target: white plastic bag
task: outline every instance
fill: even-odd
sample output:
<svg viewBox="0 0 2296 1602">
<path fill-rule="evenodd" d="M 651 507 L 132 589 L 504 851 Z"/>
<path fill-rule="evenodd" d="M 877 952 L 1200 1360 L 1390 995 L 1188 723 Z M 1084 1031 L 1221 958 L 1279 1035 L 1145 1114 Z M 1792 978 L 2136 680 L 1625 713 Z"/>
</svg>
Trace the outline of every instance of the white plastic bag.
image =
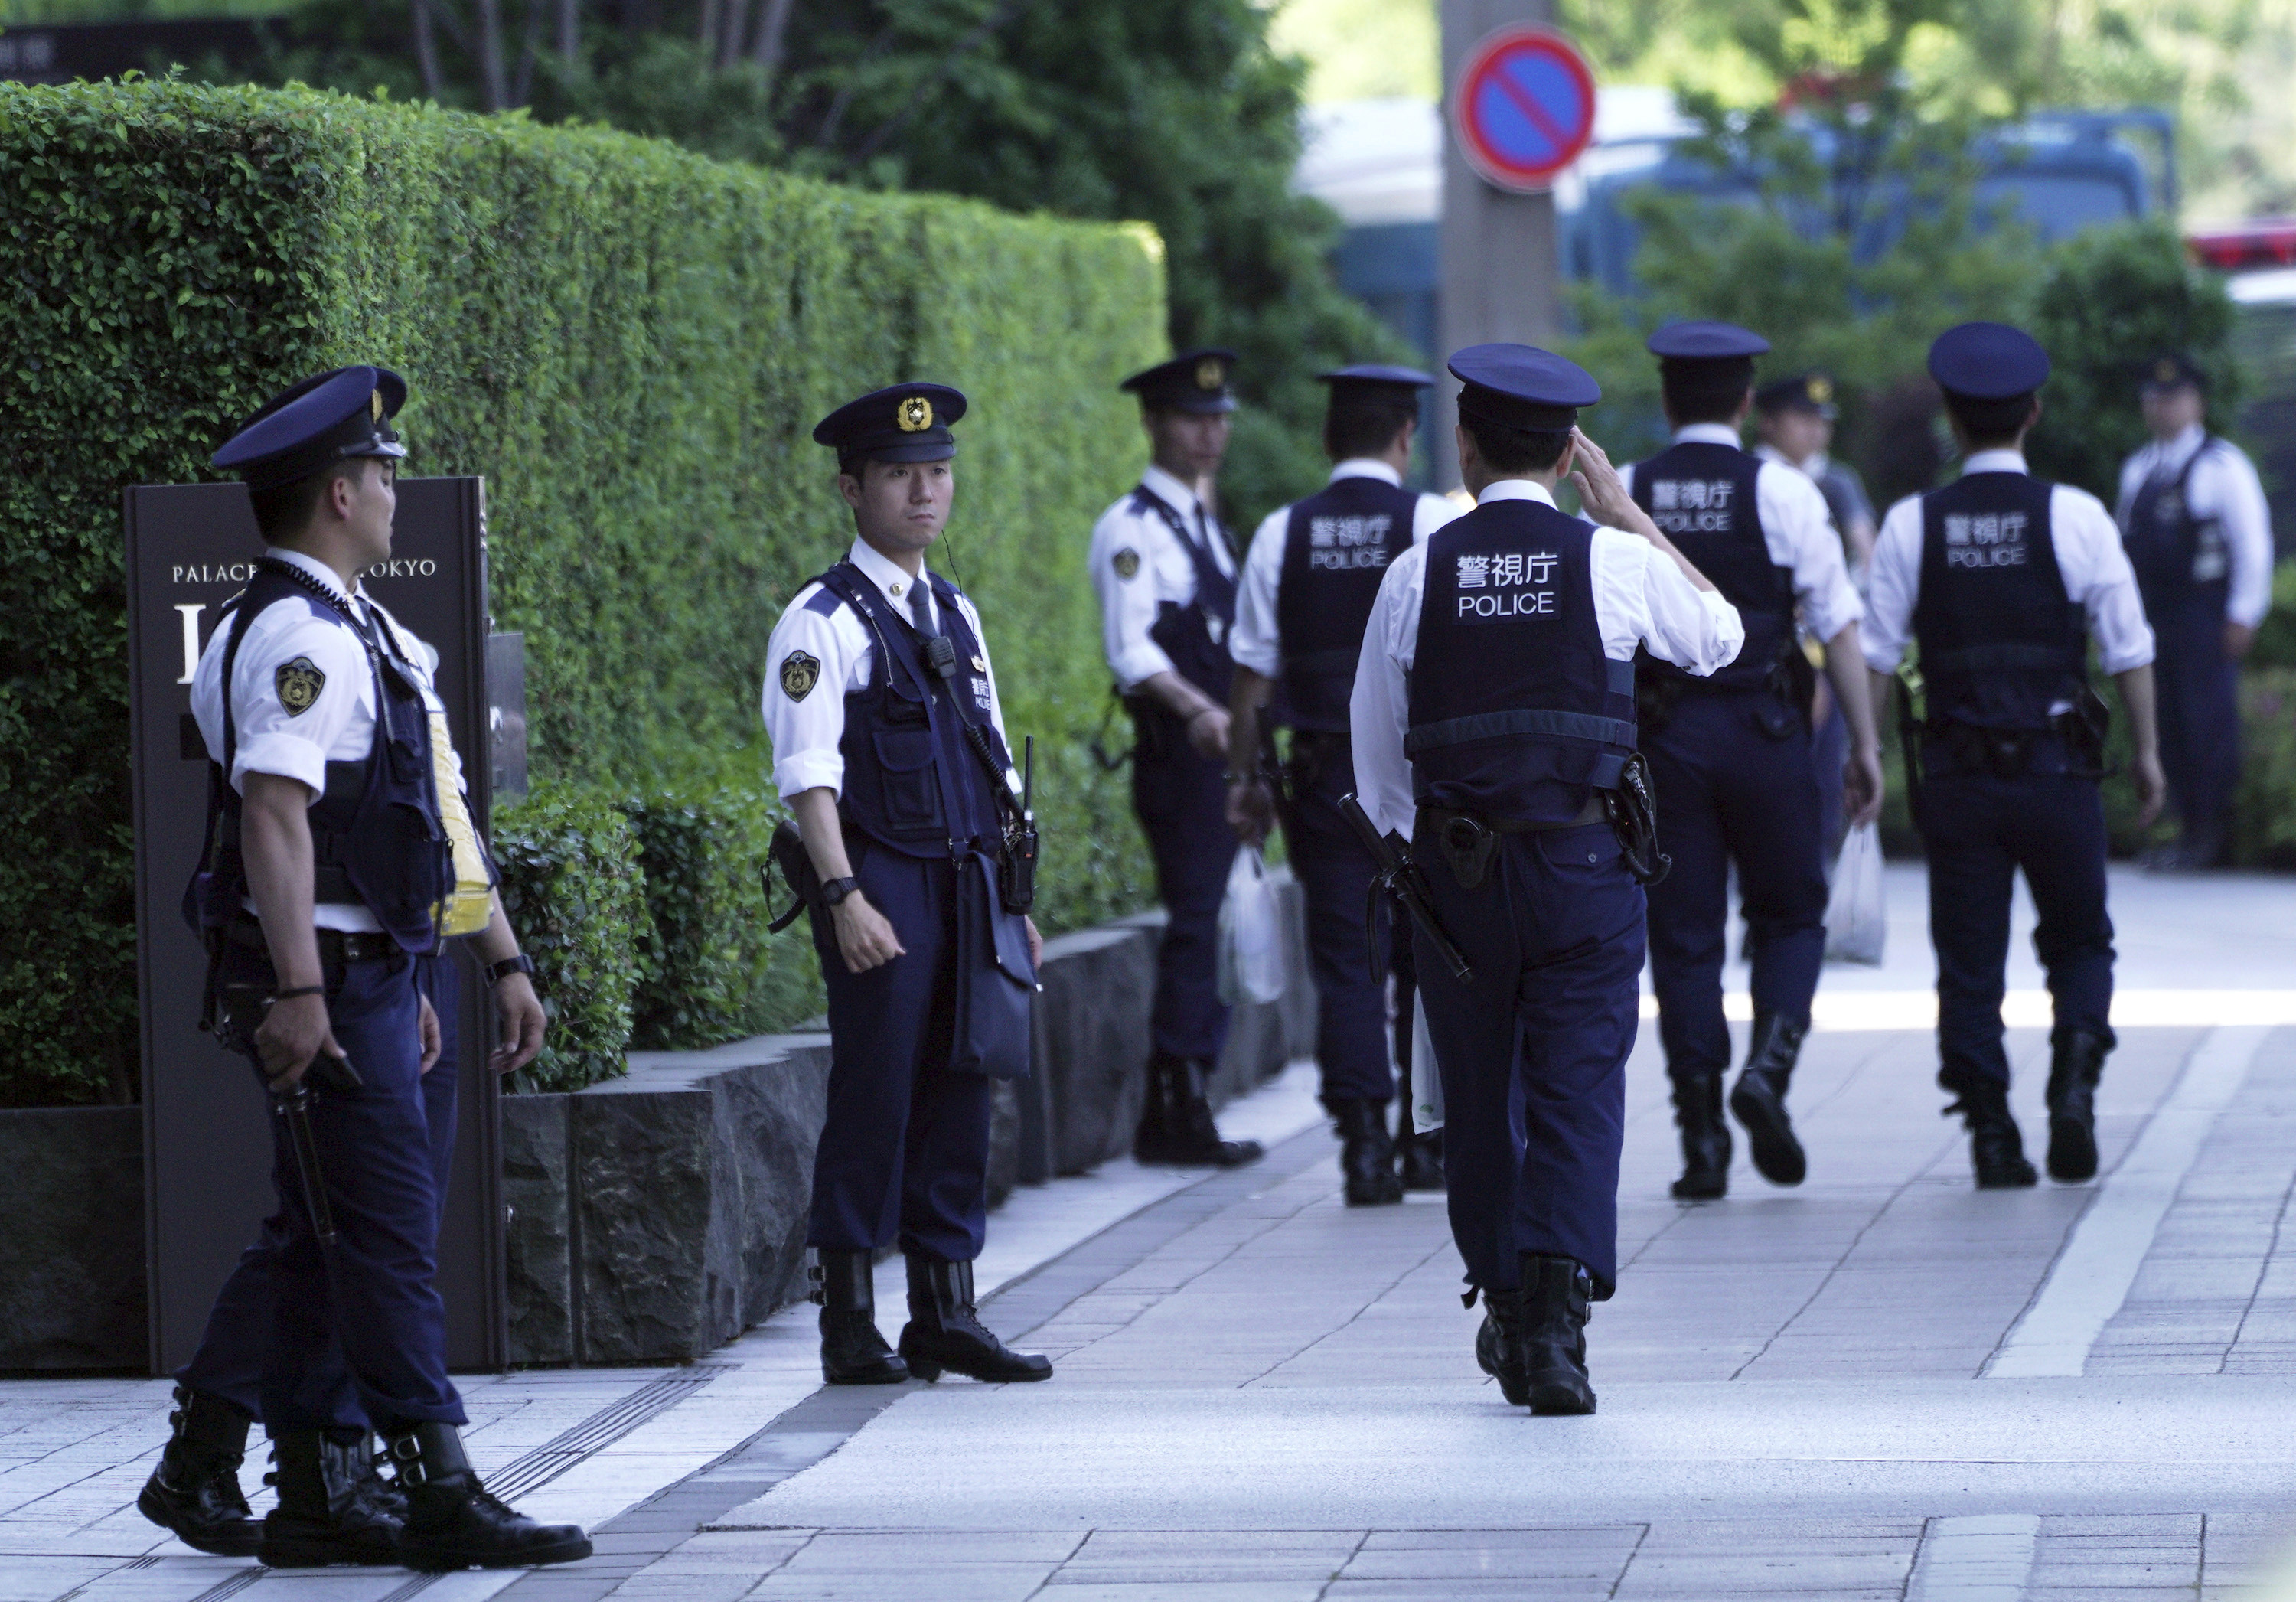
<svg viewBox="0 0 2296 1602">
<path fill-rule="evenodd" d="M 1259 847 L 1241 846 L 1234 860 L 1218 916 L 1218 969 L 1220 998 L 1229 1006 L 1247 999 L 1264 1004 L 1276 1000 L 1284 990 L 1283 933 L 1275 887 L 1269 879 Z"/>
<path fill-rule="evenodd" d="M 1407 1089 L 1414 1134 L 1425 1134 L 1443 1127 L 1445 1121 L 1445 1101 L 1441 1080 L 1427 1027 L 1424 1006 L 1415 991 L 1412 999 L 1412 1058 Z"/>
<path fill-rule="evenodd" d="M 1869 823 L 1850 828 L 1844 841 L 1835 869 L 1826 915 L 1826 960 L 1878 966 L 1883 963 L 1887 930 L 1882 853 L 1877 824 Z"/>
</svg>

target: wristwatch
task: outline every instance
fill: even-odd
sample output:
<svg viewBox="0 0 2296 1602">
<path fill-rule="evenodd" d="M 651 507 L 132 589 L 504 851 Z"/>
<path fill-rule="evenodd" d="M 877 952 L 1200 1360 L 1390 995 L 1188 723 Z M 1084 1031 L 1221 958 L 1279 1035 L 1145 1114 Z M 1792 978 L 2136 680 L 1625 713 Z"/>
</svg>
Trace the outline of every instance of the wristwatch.
<svg viewBox="0 0 2296 1602">
<path fill-rule="evenodd" d="M 491 988 L 513 973 L 523 974 L 530 978 L 536 974 L 536 966 L 530 956 L 521 953 L 488 965 L 485 971 L 488 985 Z"/>
<path fill-rule="evenodd" d="M 822 883 L 820 890 L 822 905 L 832 908 L 839 906 L 859 887 L 857 877 L 848 876 L 827 881 Z"/>
</svg>

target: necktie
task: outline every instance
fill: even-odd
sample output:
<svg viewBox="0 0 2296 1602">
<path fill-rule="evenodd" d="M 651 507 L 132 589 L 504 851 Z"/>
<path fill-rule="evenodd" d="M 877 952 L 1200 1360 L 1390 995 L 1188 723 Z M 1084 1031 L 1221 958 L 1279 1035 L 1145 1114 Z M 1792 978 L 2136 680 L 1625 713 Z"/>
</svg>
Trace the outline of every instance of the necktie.
<svg viewBox="0 0 2296 1602">
<path fill-rule="evenodd" d="M 921 638 L 931 639 L 937 635 L 930 596 L 929 584 L 922 577 L 912 584 L 909 594 L 909 607 L 914 625 Z"/>
</svg>

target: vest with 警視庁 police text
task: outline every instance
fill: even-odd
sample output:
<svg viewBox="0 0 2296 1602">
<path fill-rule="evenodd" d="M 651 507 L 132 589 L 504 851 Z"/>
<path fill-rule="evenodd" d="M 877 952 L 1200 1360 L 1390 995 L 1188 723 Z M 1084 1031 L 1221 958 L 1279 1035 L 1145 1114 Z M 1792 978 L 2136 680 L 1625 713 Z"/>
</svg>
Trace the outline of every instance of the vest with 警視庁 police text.
<svg viewBox="0 0 2296 1602">
<path fill-rule="evenodd" d="M 1773 668 L 1794 644 L 1792 572 L 1773 563 L 1759 513 L 1756 490 L 1761 459 L 1732 446 L 1690 440 L 1675 446 L 1634 469 L 1633 497 L 1682 554 L 1738 612 L 1744 629 L 1744 643 L 1736 658 L 1710 676 L 1697 677 L 1644 653 L 1642 670 L 1691 689 L 1740 691 L 1769 687 Z"/>
<path fill-rule="evenodd" d="M 1290 511 L 1276 607 L 1282 656 L 1282 686 L 1289 720 L 1295 728 L 1329 734 L 1349 731 L 1349 701 L 1362 641 L 1385 572 L 1393 557 L 1411 545 L 1418 494 L 1370 477 L 1348 477 L 1295 504 Z"/>
<path fill-rule="evenodd" d="M 1614 788 L 1636 743 L 1633 663 L 1606 657 L 1595 610 L 1590 559 L 1593 526 L 1540 502 L 1505 499 L 1480 506 L 1430 537 L 1415 655 L 1410 678 L 1406 745 L 1419 804 L 1477 814 L 1501 822 L 1563 823 L 1583 812 L 1594 790 Z"/>
<path fill-rule="evenodd" d="M 2042 730 L 2051 727 L 2054 710 L 2078 698 L 2086 686 L 2087 620 L 2081 607 L 2068 596 L 2054 549 L 2051 513 L 2052 485 L 2022 472 L 1974 472 L 1922 497 L 1923 546 L 1919 593 L 1913 620 L 1930 722 L 2005 730 Z"/>
</svg>

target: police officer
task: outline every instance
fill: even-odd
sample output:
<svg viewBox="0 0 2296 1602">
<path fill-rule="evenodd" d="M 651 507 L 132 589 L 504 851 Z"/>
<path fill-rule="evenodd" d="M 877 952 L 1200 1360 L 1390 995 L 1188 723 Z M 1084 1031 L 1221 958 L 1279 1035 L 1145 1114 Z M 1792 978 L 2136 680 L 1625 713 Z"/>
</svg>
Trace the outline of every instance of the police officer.
<svg viewBox="0 0 2296 1602">
<path fill-rule="evenodd" d="M 1833 380 L 1824 373 L 1811 372 L 1765 384 L 1755 391 L 1757 457 L 1797 469 L 1816 482 L 1843 546 L 1850 582 L 1862 589 L 1870 565 L 1875 530 L 1874 513 L 1857 470 L 1829 455 L 1837 413 Z M 1824 860 L 1830 865 L 1837 857 L 1847 825 L 1844 805 L 1844 776 L 1850 748 L 1850 726 L 1841 700 L 1823 679 L 1816 687 L 1811 719 L 1813 766 L 1819 789 Z"/>
<path fill-rule="evenodd" d="M 2152 364 L 2142 386 L 2141 404 L 2152 442 L 2128 457 L 2122 467 L 2117 516 L 2157 645 L 2155 671 L 2163 766 L 2181 839 L 2148 859 L 2163 869 L 2202 869 L 2223 865 L 2241 756 L 2237 670 L 2269 605 L 2274 546 L 2267 503 L 2253 464 L 2236 445 L 2206 431 L 2206 377 L 2188 357 L 2169 354 Z"/>
<path fill-rule="evenodd" d="M 1193 349 L 1125 379 L 1119 388 L 1138 397 L 1152 458 L 1138 486 L 1103 513 L 1094 530 L 1087 563 L 1102 608 L 1105 656 L 1135 726 L 1133 796 L 1168 918 L 1159 946 L 1146 1099 L 1134 1142 L 1141 1162 L 1229 1167 L 1260 1157 L 1259 1143 L 1220 1138 L 1203 1090 L 1226 1039 L 1228 1015 L 1217 990 L 1217 916 L 1235 847 L 1225 817 L 1232 670 L 1227 635 L 1234 616 L 1236 558 L 1210 495 L 1230 438 L 1232 350 Z"/>
<path fill-rule="evenodd" d="M 1460 514 L 1448 498 L 1402 489 L 1416 430 L 1419 396 L 1434 378 L 1411 368 L 1359 365 L 1317 375 L 1330 388 L 1324 442 L 1334 465 L 1325 489 L 1269 514 L 1255 534 L 1244 567 L 1230 651 L 1236 665 L 1231 694 L 1229 820 L 1242 839 L 1264 838 L 1275 801 L 1259 768 L 1263 711 L 1272 691 L 1281 690 L 1280 716 L 1292 728 L 1283 818 L 1290 860 L 1306 895 L 1309 950 L 1319 1009 L 1317 1052 L 1324 1102 L 1341 1137 L 1345 1201 L 1354 1206 L 1401 1201 L 1405 1187 L 1440 1188 L 1440 1168 L 1431 1143 L 1403 1130 L 1406 1171 L 1398 1175 L 1385 1119 L 1395 1085 L 1387 1041 L 1387 993 L 1369 964 L 1365 916 L 1375 865 L 1336 809 L 1355 786 L 1347 711 L 1365 625 L 1386 568 L 1394 556 Z"/>
<path fill-rule="evenodd" d="M 1927 698 L 1923 723 L 1907 736 L 1915 813 L 1928 858 L 1931 937 L 1938 960 L 1939 1080 L 1968 1128 L 1979 1187 L 2031 1187 L 2037 1180 L 2007 1103 L 2009 1074 L 2001 1012 L 2013 875 L 2022 869 L 2039 916 L 2034 940 L 2055 1006 L 2048 1097 L 2050 1174 L 2069 1182 L 2095 1175 L 2094 1092 L 2114 1037 L 2108 1022 L 2114 951 L 2106 901 L 2106 830 L 2096 781 L 2102 770 L 2103 711 L 2086 678 L 2091 636 L 2131 715 L 2131 772 L 2146 823 L 2160 811 L 2163 786 L 2155 736 L 2151 632 L 2117 528 L 2102 505 L 2086 492 L 2030 476 L 2021 443 L 2039 416 L 2049 358 L 2028 334 L 1999 323 L 1972 322 L 1946 332 L 1927 357 L 1964 461 L 1953 485 L 1899 501 L 1886 513 L 1877 541 L 1866 648 L 1878 707 L 1911 637 Z"/>
<path fill-rule="evenodd" d="M 1415 935 L 1421 998 L 1446 1099 L 1445 1154 L 1450 1220 L 1471 1291 L 1486 1301 L 1477 1356 L 1510 1402 L 1547 1414 L 1594 1411 L 1583 1339 L 1589 1302 L 1613 1294 L 1625 1063 L 1636 1033 L 1644 899 L 1611 821 L 1613 803 L 1639 789 L 1632 693 L 1637 649 L 1705 675 L 1732 661 L 1742 637 L 1735 612 L 1636 505 L 1602 452 L 1576 430 L 1577 410 L 1600 398 L 1595 381 L 1568 360 L 1529 347 L 1495 343 L 1457 351 L 1460 471 L 1477 508 L 1391 560 L 1368 624 L 1350 710 L 1361 803 L 1382 833 L 1408 836 L 1439 920 L 1472 971 L 1458 982 L 1423 930 Z M 1597 527 L 1557 511 L 1553 492 L 1569 472 Z"/>
<path fill-rule="evenodd" d="M 813 934 L 828 994 L 832 1050 L 827 1114 L 817 1147 L 808 1241 L 817 1255 L 824 1377 L 830 1384 L 888 1384 L 952 1371 L 985 1381 L 1042 1381 L 1053 1373 L 1046 1358 L 1013 1353 L 977 1317 L 972 1265 L 984 1245 L 993 1078 L 1027 1072 L 1028 1004 L 1041 947 L 1032 920 L 1008 909 L 1001 883 L 1004 790 L 1013 788 L 1000 709 L 980 618 L 969 599 L 922 562 L 949 519 L 954 485 L 952 425 L 967 413 L 966 397 L 950 387 L 917 382 L 869 392 L 824 418 L 813 438 L 838 453 L 837 488 L 852 512 L 857 537 L 843 560 L 799 590 L 772 633 L 762 704 L 778 789 L 792 812 L 817 883 L 809 898 Z M 874 1253 L 897 1239 L 906 1260 L 909 1317 L 895 1353 L 874 1324 Z"/>
<path fill-rule="evenodd" d="M 426 1078 L 445 1042 L 417 969 L 447 936 L 469 933 L 496 989 L 507 1034 L 491 1064 L 505 1072 L 532 1059 L 543 1039 L 543 1015 L 472 826 L 427 648 L 362 592 L 357 573 L 390 555 L 403 380 L 385 369 L 357 366 L 309 378 L 269 402 L 213 458 L 245 478 L 266 551 L 201 656 L 192 701 L 212 763 L 207 853 L 185 901 L 213 956 L 209 997 L 218 1037 L 244 1051 L 275 1095 L 318 1087 L 307 1115 L 319 1193 L 308 1188 L 290 1117 L 273 1118 L 279 1206 L 226 1290 L 206 1342 L 182 1375 L 184 1408 L 144 1511 L 174 1529 L 218 1538 L 208 1549 L 245 1549 L 235 1470 L 251 1327 L 266 1311 L 258 1410 L 274 1446 L 280 1502 L 262 1523 L 255 1556 L 271 1566 L 398 1563 L 426 1569 L 539 1565 L 588 1557 L 591 1543 L 577 1526 L 535 1524 L 495 1499 L 470 1467 L 459 1438 L 463 1406 L 447 1376 L 443 1306 L 433 1283 L 440 1178 Z M 404 1499 L 403 1521 L 373 1493 L 367 1422 L 381 1432 Z"/>
<path fill-rule="evenodd" d="M 1685 1165 L 1672 1191 L 1679 1200 L 1715 1199 L 1726 1194 L 1732 1146 L 1721 1089 L 1732 1047 L 1722 1002 L 1728 870 L 1735 863 L 1748 925 L 1754 1020 L 1747 1056 L 1728 1107 L 1746 1128 L 1757 1171 L 1776 1185 L 1801 1183 L 1807 1164 L 1785 1105 L 1823 960 L 1827 897 L 1820 793 L 1810 752 L 1812 676 L 1796 634 L 1796 615 L 1818 641 L 1850 726 L 1850 760 L 1843 779 L 1848 804 L 1861 823 L 1879 813 L 1880 759 L 1859 664 L 1857 622 L 1862 612 L 1822 496 L 1807 475 L 1743 451 L 1738 433 L 1751 403 L 1752 358 L 1769 349 L 1761 337 L 1727 324 L 1690 321 L 1652 335 L 1673 447 L 1628 472 L 1633 497 L 1740 613 L 1746 647 L 1722 670 L 1701 678 L 1658 660 L 1644 663 L 1637 683 L 1642 739 L 1660 801 L 1660 842 L 1674 867 L 1649 892 L 1651 968 Z"/>
</svg>

